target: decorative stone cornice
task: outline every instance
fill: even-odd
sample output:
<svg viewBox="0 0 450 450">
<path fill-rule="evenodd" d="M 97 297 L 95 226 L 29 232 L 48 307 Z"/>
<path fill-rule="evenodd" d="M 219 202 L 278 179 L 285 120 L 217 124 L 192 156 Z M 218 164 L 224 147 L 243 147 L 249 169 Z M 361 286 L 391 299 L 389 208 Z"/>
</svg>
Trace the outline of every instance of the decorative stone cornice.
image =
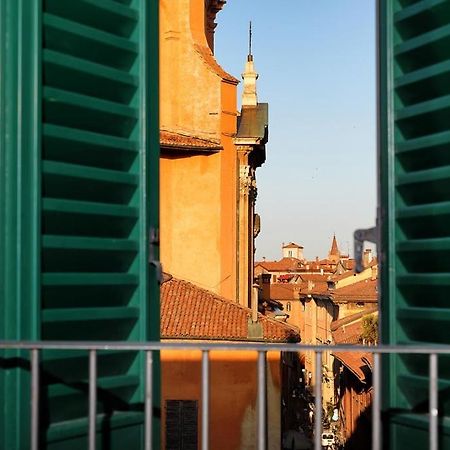
<svg viewBox="0 0 450 450">
<path fill-rule="evenodd" d="M 215 28 L 217 27 L 217 23 L 215 23 L 216 16 L 218 12 L 222 10 L 223 6 L 226 4 L 226 0 L 205 0 L 205 28 L 208 44 L 211 50 L 214 51 L 214 36 Z"/>
</svg>

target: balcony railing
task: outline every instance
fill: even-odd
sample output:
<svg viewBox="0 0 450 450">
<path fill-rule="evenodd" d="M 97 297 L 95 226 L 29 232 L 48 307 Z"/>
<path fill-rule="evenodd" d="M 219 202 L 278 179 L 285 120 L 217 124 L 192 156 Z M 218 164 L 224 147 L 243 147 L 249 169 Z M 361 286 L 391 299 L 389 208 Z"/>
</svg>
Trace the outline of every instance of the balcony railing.
<svg viewBox="0 0 450 450">
<path fill-rule="evenodd" d="M 39 436 L 39 358 L 41 350 L 84 350 L 89 352 L 89 419 L 88 450 L 96 450 L 97 361 L 97 352 L 101 350 L 112 351 L 140 351 L 146 353 L 145 394 L 145 450 L 152 449 L 152 411 L 153 395 L 152 388 L 153 366 L 153 353 L 163 350 L 198 350 L 202 352 L 202 376 L 201 397 L 202 409 L 201 424 L 202 450 L 209 450 L 209 351 L 254 351 L 258 353 L 257 366 L 258 375 L 257 406 L 257 450 L 267 450 L 266 397 L 266 352 L 301 352 L 309 350 L 315 352 L 315 379 L 320 381 L 322 368 L 322 353 L 328 351 L 365 352 L 372 353 L 374 358 L 372 382 L 373 386 L 372 417 L 372 450 L 382 450 L 381 403 L 381 354 L 429 354 L 429 450 L 438 450 L 438 355 L 450 355 L 450 346 L 373 346 L 339 345 L 331 346 L 321 345 L 237 343 L 176 343 L 152 342 L 144 343 L 104 342 L 58 342 L 42 341 L 36 342 L 0 341 L 0 349 L 29 350 L 31 363 L 31 435 L 30 450 L 38 450 Z M 315 405 L 314 426 L 314 450 L 321 450 L 322 416 L 322 384 L 316 382 L 314 386 Z"/>
</svg>

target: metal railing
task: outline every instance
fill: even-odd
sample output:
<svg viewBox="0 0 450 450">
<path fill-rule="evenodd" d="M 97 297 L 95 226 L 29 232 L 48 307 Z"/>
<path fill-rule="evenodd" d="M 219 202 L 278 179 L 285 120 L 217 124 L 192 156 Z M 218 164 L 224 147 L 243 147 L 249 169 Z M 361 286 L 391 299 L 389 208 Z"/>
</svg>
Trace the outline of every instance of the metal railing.
<svg viewBox="0 0 450 450">
<path fill-rule="evenodd" d="M 31 450 L 38 450 L 39 438 L 39 352 L 43 350 L 84 350 L 89 352 L 89 415 L 88 450 L 96 450 L 97 359 L 97 352 L 101 350 L 118 351 L 141 351 L 146 353 L 145 376 L 145 450 L 152 450 L 152 406 L 153 352 L 165 350 L 198 350 L 202 352 L 201 364 L 202 368 L 201 393 L 202 414 L 201 419 L 201 450 L 209 450 L 209 404 L 210 398 L 209 355 L 210 351 L 254 351 L 258 353 L 257 364 L 258 378 L 257 401 L 257 450 L 267 450 L 266 391 L 266 360 L 267 352 L 301 352 L 309 350 L 315 352 L 315 380 L 321 380 L 322 352 L 339 351 L 372 353 L 374 357 L 372 381 L 373 385 L 372 416 L 372 450 L 382 450 L 381 400 L 381 354 L 420 354 L 429 356 L 429 450 L 438 450 L 438 355 L 450 355 L 450 346 L 400 346 L 320 345 L 282 344 L 236 343 L 204 343 L 152 342 L 144 343 L 104 342 L 54 342 L 46 341 L 32 342 L 0 341 L 0 350 L 4 349 L 29 350 L 31 362 Z M 322 384 L 317 382 L 314 386 L 315 405 L 314 424 L 314 450 L 321 450 L 322 414 Z"/>
</svg>

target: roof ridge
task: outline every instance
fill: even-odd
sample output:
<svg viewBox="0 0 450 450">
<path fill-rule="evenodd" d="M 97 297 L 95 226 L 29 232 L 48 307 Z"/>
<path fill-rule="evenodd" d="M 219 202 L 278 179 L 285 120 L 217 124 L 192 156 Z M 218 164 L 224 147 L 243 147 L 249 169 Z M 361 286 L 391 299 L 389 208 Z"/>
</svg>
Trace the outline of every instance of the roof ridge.
<svg viewBox="0 0 450 450">
<path fill-rule="evenodd" d="M 242 310 L 246 312 L 248 317 L 251 317 L 251 309 L 240 304 L 230 299 L 228 299 L 204 288 L 198 286 L 188 281 L 177 278 L 172 276 L 170 280 L 166 281 L 165 284 L 175 283 L 179 283 L 187 285 L 191 288 L 202 291 L 204 293 L 209 296 L 214 300 Z M 277 320 L 270 317 L 264 315 L 258 312 L 258 318 L 273 324 L 284 327 L 293 331 L 299 334 L 298 328 L 292 325 L 285 322 L 281 322 Z"/>
</svg>

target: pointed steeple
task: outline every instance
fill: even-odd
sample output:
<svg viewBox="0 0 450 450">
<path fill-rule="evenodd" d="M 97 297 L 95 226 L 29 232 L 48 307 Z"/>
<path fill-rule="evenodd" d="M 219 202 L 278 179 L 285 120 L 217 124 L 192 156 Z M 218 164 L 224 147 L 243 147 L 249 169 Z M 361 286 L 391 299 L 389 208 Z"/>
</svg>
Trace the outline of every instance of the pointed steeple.
<svg viewBox="0 0 450 450">
<path fill-rule="evenodd" d="M 335 234 L 334 233 L 330 251 L 328 255 L 328 259 L 335 262 L 339 261 L 340 257 L 340 251 L 339 251 L 337 242 Z"/>
<path fill-rule="evenodd" d="M 249 30 L 249 50 L 246 63 L 244 72 L 242 75 L 243 81 L 243 85 L 242 106 L 256 106 L 257 104 L 256 82 L 258 75 L 255 71 L 254 67 L 252 51 L 252 29 L 250 21 Z"/>
</svg>

